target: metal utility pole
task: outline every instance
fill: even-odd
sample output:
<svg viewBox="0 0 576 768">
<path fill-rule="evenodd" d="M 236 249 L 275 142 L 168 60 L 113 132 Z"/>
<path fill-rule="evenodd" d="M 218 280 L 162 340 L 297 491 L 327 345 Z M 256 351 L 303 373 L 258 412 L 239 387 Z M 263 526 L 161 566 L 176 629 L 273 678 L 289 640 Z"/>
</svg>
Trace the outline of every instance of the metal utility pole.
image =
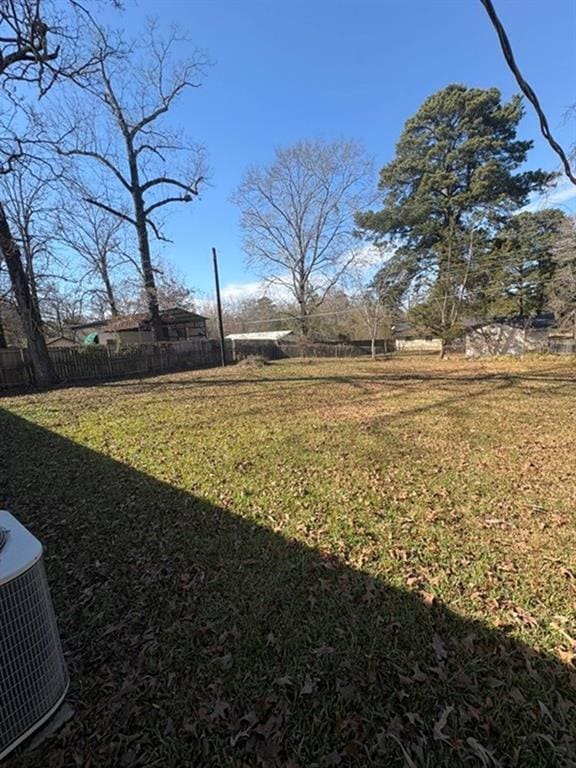
<svg viewBox="0 0 576 768">
<path fill-rule="evenodd" d="M 214 274 L 215 286 L 217 305 L 218 323 L 220 340 L 221 356 L 221 365 L 225 367 L 226 363 L 225 346 L 224 333 L 222 317 L 222 311 L 220 291 L 219 276 L 218 270 L 217 255 L 215 247 L 213 247 L 212 250 Z"/>
</svg>

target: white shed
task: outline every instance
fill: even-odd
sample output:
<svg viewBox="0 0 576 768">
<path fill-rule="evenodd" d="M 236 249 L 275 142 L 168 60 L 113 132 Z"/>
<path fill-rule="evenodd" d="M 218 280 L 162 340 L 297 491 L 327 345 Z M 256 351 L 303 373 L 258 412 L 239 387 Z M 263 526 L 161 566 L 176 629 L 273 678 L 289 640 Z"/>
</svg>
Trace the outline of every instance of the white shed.
<svg viewBox="0 0 576 768">
<path fill-rule="evenodd" d="M 550 329 L 554 323 L 553 315 L 542 315 L 531 318 L 521 318 L 517 317 L 497 319 L 471 328 L 467 332 L 465 342 L 465 353 L 467 357 L 475 357 L 487 355 L 520 355 L 528 352 L 543 351 L 548 350 L 548 340 Z"/>
<path fill-rule="evenodd" d="M 277 342 L 294 333 L 292 330 L 282 330 L 280 331 L 275 331 L 253 332 L 229 334 L 225 338 L 232 341 L 265 342 Z"/>
</svg>

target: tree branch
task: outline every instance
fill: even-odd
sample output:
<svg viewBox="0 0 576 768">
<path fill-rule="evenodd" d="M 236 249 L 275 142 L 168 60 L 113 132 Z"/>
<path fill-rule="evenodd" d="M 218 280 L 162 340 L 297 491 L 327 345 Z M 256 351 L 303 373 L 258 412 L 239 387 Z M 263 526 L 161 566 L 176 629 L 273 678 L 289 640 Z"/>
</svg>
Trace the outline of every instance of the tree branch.
<svg viewBox="0 0 576 768">
<path fill-rule="evenodd" d="M 124 177 L 111 161 L 104 156 L 97 152 L 88 150 L 83 150 L 76 148 L 69 150 L 64 150 L 57 146 L 56 145 L 56 150 L 59 155 L 67 157 L 76 156 L 85 157 L 96 160 L 106 166 L 129 192 L 133 192 L 131 185 Z"/>
<path fill-rule="evenodd" d="M 87 202 L 100 208 L 128 222 L 136 228 L 136 223 L 134 219 L 123 213 L 101 202 L 89 197 L 82 198 Z"/>
<path fill-rule="evenodd" d="M 166 95 L 162 97 L 163 101 L 162 105 L 149 114 L 145 116 L 137 123 L 130 128 L 129 133 L 132 139 L 147 125 L 153 122 L 168 111 L 174 99 L 187 87 L 199 87 L 199 85 L 185 80 L 180 82 Z"/>
<path fill-rule="evenodd" d="M 198 187 L 200 183 L 204 181 L 204 177 L 201 176 L 191 184 L 187 184 L 176 179 L 169 177 L 161 176 L 163 177 L 157 177 L 146 182 L 141 187 L 142 192 L 145 193 L 148 189 L 161 184 L 166 184 L 175 186 L 182 189 L 192 195 L 197 196 L 198 194 Z"/>
<path fill-rule="evenodd" d="M 156 238 L 161 241 L 169 243 L 172 243 L 172 241 L 160 233 L 160 231 L 158 227 L 152 219 L 146 218 L 146 222 L 152 229 Z"/>
<path fill-rule="evenodd" d="M 158 208 L 170 203 L 175 202 L 190 202 L 193 198 L 193 196 L 189 194 L 189 195 L 169 197 L 156 202 L 145 209 L 144 213 L 146 217 L 153 211 Z"/>
<path fill-rule="evenodd" d="M 541 132 L 550 146 L 560 159 L 566 175 L 572 184 L 576 185 L 576 177 L 572 171 L 567 156 L 560 144 L 556 141 L 551 133 L 546 116 L 533 89 L 524 78 L 516 62 L 508 37 L 491 0 L 480 0 L 485 9 L 498 36 L 503 55 L 521 90 L 533 106 L 539 120 Z"/>
</svg>

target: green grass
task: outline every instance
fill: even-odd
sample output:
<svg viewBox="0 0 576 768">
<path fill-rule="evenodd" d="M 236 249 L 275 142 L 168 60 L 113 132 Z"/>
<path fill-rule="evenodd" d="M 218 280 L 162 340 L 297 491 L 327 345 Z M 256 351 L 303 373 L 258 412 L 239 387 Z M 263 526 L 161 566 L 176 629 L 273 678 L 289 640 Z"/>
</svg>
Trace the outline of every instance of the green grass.
<svg viewBox="0 0 576 768">
<path fill-rule="evenodd" d="M 0 406 L 0 496 L 46 545 L 48 571 L 71 673 L 75 718 L 39 752 L 21 752 L 6 763 L 10 768 L 72 766 L 210 766 L 306 768 L 336 766 L 576 766 L 576 672 L 575 668 L 576 366 L 568 359 L 474 362 L 407 357 L 380 361 L 297 361 L 177 374 L 2 399 Z"/>
</svg>

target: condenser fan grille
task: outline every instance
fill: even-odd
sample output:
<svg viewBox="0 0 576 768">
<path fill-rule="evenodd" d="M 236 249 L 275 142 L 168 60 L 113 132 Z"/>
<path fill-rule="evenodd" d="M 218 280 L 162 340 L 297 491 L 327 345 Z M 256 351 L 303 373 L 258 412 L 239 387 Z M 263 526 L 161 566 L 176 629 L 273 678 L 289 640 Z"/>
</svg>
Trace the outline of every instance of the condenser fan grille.
<svg viewBox="0 0 576 768">
<path fill-rule="evenodd" d="M 0 759 L 4 752 L 30 730 L 56 706 L 65 694 L 68 684 L 68 675 L 64 661 L 43 563 L 40 558 L 33 566 L 10 581 L 0 586 Z"/>
</svg>

